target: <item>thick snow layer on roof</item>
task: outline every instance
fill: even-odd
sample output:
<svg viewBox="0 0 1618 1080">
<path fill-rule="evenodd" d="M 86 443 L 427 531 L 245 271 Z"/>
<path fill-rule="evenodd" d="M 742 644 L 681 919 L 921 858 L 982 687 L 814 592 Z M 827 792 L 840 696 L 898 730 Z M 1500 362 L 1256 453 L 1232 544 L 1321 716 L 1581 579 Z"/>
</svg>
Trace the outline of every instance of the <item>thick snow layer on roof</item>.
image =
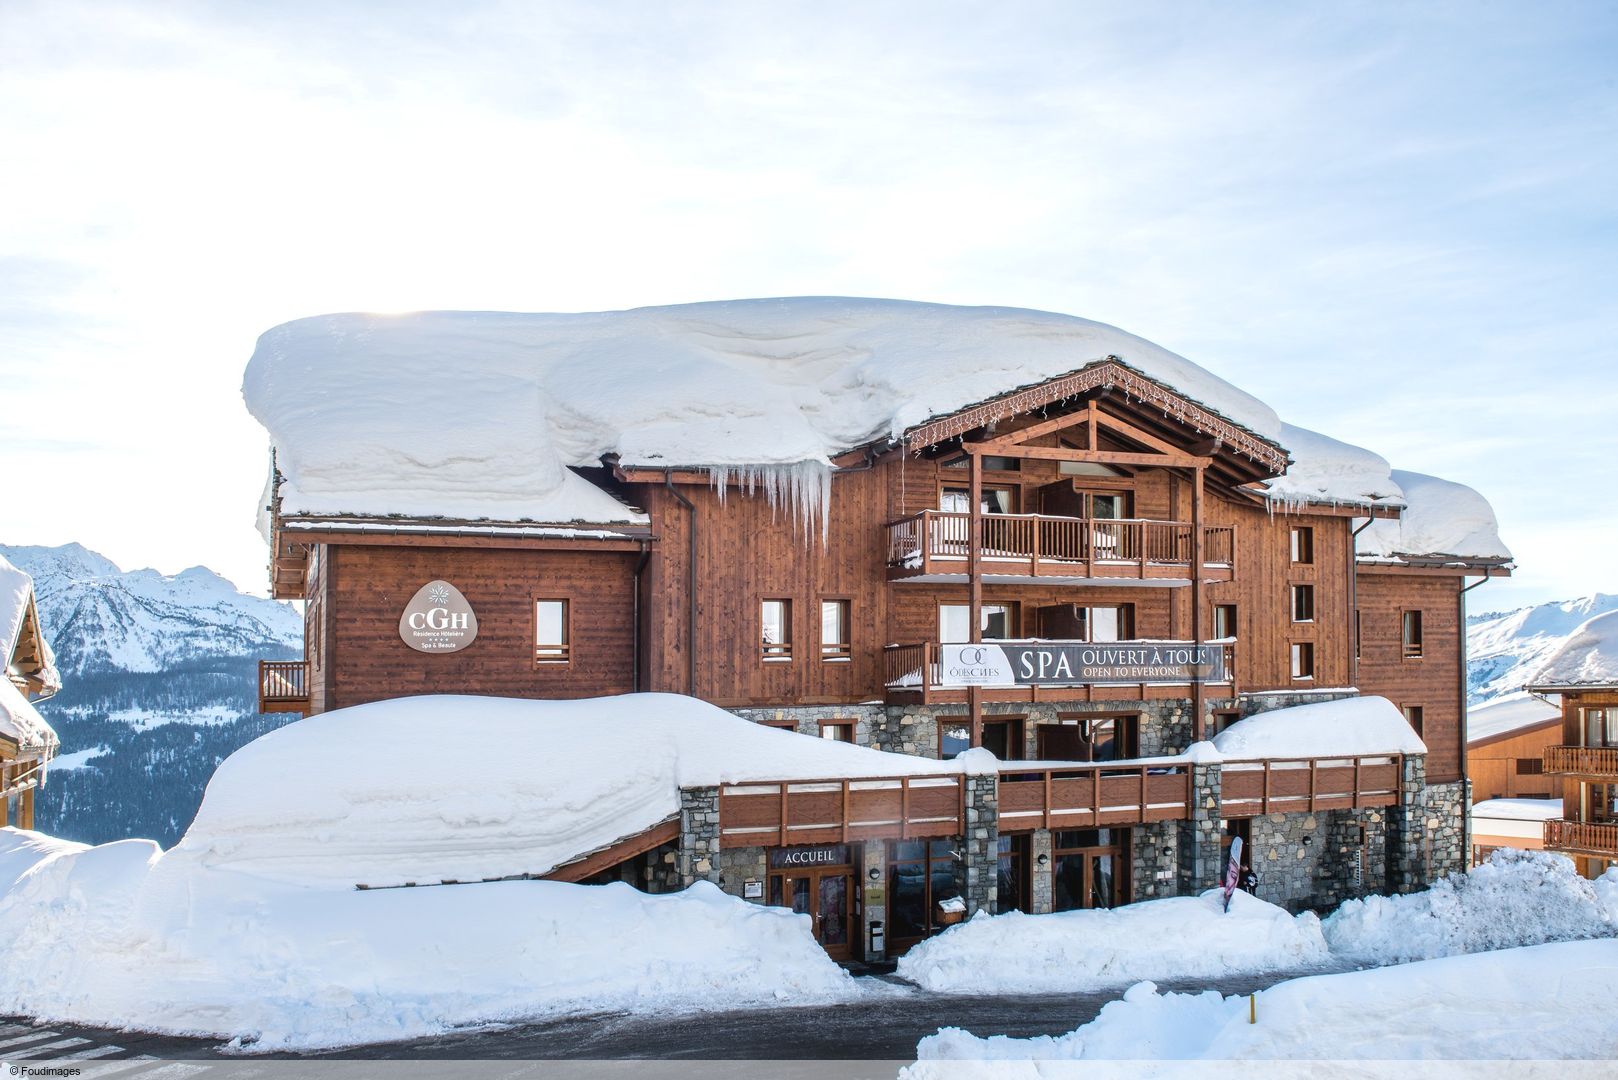
<svg viewBox="0 0 1618 1080">
<path fill-rule="evenodd" d="M 0 735 L 18 743 L 22 751 L 40 751 L 49 756 L 54 754 L 59 743 L 55 732 L 23 694 L 9 679 L 0 673 Z"/>
<path fill-rule="evenodd" d="M 163 853 L 150 841 L 128 840 L 90 848 L 12 829 L 0 829 L 0 924 L 7 928 L 8 947 L 0 954 L 0 1015 L 26 1015 L 116 1028 L 240 1038 L 254 1050 L 302 1049 L 429 1036 L 459 1025 L 605 1012 L 666 1013 L 849 1000 L 862 990 L 813 940 L 807 916 L 737 900 L 704 882 L 677 894 L 647 895 L 622 884 L 587 886 L 548 882 L 510 882 L 371 891 L 308 889 L 230 872 L 179 848 Z"/>
<path fill-rule="evenodd" d="M 1214 738 L 1213 744 L 1225 760 L 1295 758 L 1390 754 L 1425 754 L 1427 749 L 1398 708 L 1384 697 L 1363 696 L 1265 711 L 1236 722 Z"/>
<path fill-rule="evenodd" d="M 1398 507 L 1403 505 L 1403 494 L 1386 460 L 1369 450 L 1296 426 L 1283 424 L 1280 441 L 1292 455 L 1293 463 L 1284 475 L 1267 482 L 1266 491 L 1270 500 L 1285 504 L 1314 503 Z"/>
<path fill-rule="evenodd" d="M 1397 559 L 1408 556 L 1453 558 L 1457 560 L 1510 560 L 1512 555 L 1499 536 L 1498 523 L 1492 507 L 1482 495 L 1466 485 L 1419 473 L 1396 470 L 1391 475 L 1403 494 L 1407 507 L 1398 520 L 1376 520 L 1358 536 L 1357 549 L 1361 558 Z"/>
<path fill-rule="evenodd" d="M 879 299 L 791 298 L 729 301 L 587 314 L 432 312 L 404 315 L 340 314 L 297 320 L 264 333 L 246 372 L 243 390 L 249 410 L 269 430 L 286 483 L 281 490 L 285 512 L 424 516 L 601 523 L 638 519 L 566 467 L 597 465 L 605 453 L 644 466 L 761 466 L 822 468 L 831 455 L 972 404 L 1114 356 L 1263 437 L 1278 438 L 1281 423 L 1270 407 L 1174 353 L 1111 326 L 1066 315 L 1003 307 L 961 307 Z"/>
<path fill-rule="evenodd" d="M 1079 910 L 1037 915 L 1012 912 L 992 916 L 983 913 L 911 948 L 899 961 L 898 974 L 929 991 L 961 994 L 1074 993 L 1127 984 L 1141 978 L 1222 977 L 1241 972 L 1285 970 L 1327 959 L 1327 949 L 1318 918 L 1311 913 L 1296 917 L 1245 892 L 1234 893 L 1227 913 L 1221 888 L 1200 895 L 1153 900 L 1109 910 Z"/>
<path fill-rule="evenodd" d="M 1519 691 L 1467 709 L 1466 734 L 1469 744 L 1542 725 L 1560 718 L 1561 712 L 1558 708 L 1523 691 Z"/>
<path fill-rule="evenodd" d="M 0 677 L 15 651 L 35 595 L 32 578 L 0 554 Z M 60 678 L 49 643 L 40 636 L 44 665 L 37 677 L 52 691 L 60 687 Z"/>
<path fill-rule="evenodd" d="M 1494 819 L 1538 822 L 1562 817 L 1563 803 L 1560 798 L 1544 799 L 1520 798 L 1497 798 L 1484 800 L 1473 804 L 1471 812 L 1474 819 Z"/>
<path fill-rule="evenodd" d="M 758 779 L 806 779 L 961 773 L 978 760 L 943 762 L 884 752 L 757 725 L 697 699 L 666 693 L 568 701 L 547 701 L 447 696 L 405 698 L 352 707 L 304 719 L 265 735 L 229 757 L 214 774 L 192 826 L 176 847 L 206 864 L 298 884 L 336 888 L 538 874 L 656 825 L 679 812 L 679 788 Z"/>
<path fill-rule="evenodd" d="M 1581 624 L 1551 656 L 1529 682 L 1535 687 L 1566 687 L 1618 685 L 1618 610 L 1601 613 Z"/>
</svg>

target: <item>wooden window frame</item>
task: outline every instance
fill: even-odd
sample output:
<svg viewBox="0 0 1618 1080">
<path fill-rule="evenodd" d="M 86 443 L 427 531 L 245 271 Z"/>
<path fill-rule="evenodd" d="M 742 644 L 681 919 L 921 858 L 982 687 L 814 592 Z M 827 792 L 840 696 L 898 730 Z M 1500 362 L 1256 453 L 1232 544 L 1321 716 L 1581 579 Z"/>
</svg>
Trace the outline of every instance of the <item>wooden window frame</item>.
<svg viewBox="0 0 1618 1080">
<path fill-rule="evenodd" d="M 964 727 L 967 731 L 967 749 L 971 749 L 971 721 L 969 717 L 956 718 L 951 716 L 940 716 L 936 725 L 936 740 L 937 760 L 953 760 L 944 758 L 944 741 L 946 729 L 954 727 Z"/>
<path fill-rule="evenodd" d="M 1013 509 L 1007 512 L 1009 516 L 1023 513 L 1023 492 L 1021 483 L 997 481 L 992 483 L 986 480 L 981 485 L 982 491 L 1001 490 L 1010 492 Z M 945 489 L 959 489 L 965 487 L 970 490 L 969 484 L 963 484 L 961 478 L 948 476 L 941 473 L 935 490 L 936 506 L 942 513 Z"/>
<path fill-rule="evenodd" d="M 855 720 L 842 718 L 818 720 L 818 734 L 820 738 L 830 741 L 844 742 L 850 745 L 856 745 L 857 726 Z M 834 739 L 827 735 L 827 728 L 846 728 L 850 737 L 846 740 Z"/>
<path fill-rule="evenodd" d="M 760 662 L 772 664 L 790 662 L 794 659 L 794 642 L 795 636 L 793 602 L 790 597 L 769 596 L 760 598 L 757 608 L 758 618 L 756 640 L 760 649 Z M 782 604 L 784 641 L 772 644 L 764 641 L 765 606 L 772 603 Z"/>
<path fill-rule="evenodd" d="M 1544 776 L 1543 758 L 1517 758 L 1515 764 L 1515 776 Z"/>
<path fill-rule="evenodd" d="M 1291 526 L 1289 538 L 1289 559 L 1293 565 L 1315 565 L 1314 526 Z"/>
<path fill-rule="evenodd" d="M 994 715 L 983 718 L 983 731 L 991 725 L 1005 725 L 1009 731 L 1008 748 L 1015 750 L 1019 756 L 1000 759 L 1007 762 L 1027 759 L 1027 717 L 1023 715 L 1007 716 Z"/>
<path fill-rule="evenodd" d="M 1296 641 L 1289 644 L 1289 669 L 1292 681 L 1297 682 L 1313 681 L 1316 675 L 1317 667 L 1314 642 L 1310 641 Z M 1305 673 L 1300 673 L 1298 659 L 1301 655 L 1308 658 L 1307 670 Z"/>
<path fill-rule="evenodd" d="M 530 608 L 532 621 L 530 639 L 534 660 L 536 667 L 568 666 L 573 658 L 571 638 L 571 599 L 566 597 L 542 596 L 533 598 Z M 557 643 L 540 643 L 538 639 L 539 604 L 556 603 L 562 606 L 562 624 L 564 641 Z M 542 655 L 541 649 L 561 651 Z"/>
<path fill-rule="evenodd" d="M 1004 638 L 984 638 L 985 641 L 1011 641 L 1020 640 L 1024 634 L 1023 619 L 1023 606 L 1021 601 L 1013 600 L 985 599 L 980 608 L 1001 607 L 1005 608 L 1008 619 L 1008 635 Z M 935 605 L 934 624 L 937 629 L 941 643 L 943 626 L 942 609 L 956 607 L 968 609 L 968 623 L 970 619 L 970 605 L 940 600 Z"/>
<path fill-rule="evenodd" d="M 1403 609 L 1401 613 L 1400 627 L 1401 651 L 1403 659 L 1409 660 L 1424 658 L 1424 637 L 1423 614 L 1421 609 Z M 1414 639 L 1407 631 L 1414 616 Z"/>
<path fill-rule="evenodd" d="M 853 653 L 852 598 L 844 596 L 824 596 L 819 599 L 818 610 L 820 617 L 817 627 L 819 658 L 824 662 L 848 663 L 852 661 Z M 829 645 L 824 639 L 824 624 L 825 605 L 834 603 L 842 606 L 842 624 L 841 631 L 845 640 L 839 644 Z"/>
<path fill-rule="evenodd" d="M 1404 717 L 1418 737 L 1424 737 L 1425 714 L 1423 705 L 1401 705 L 1401 712 Z"/>
<path fill-rule="evenodd" d="M 1354 611 L 1353 632 L 1353 656 L 1356 661 L 1361 660 L 1363 653 L 1362 612 L 1357 607 Z"/>
<path fill-rule="evenodd" d="M 1213 604 L 1213 632 L 1212 636 L 1215 640 L 1236 639 L 1238 634 L 1239 605 L 1234 603 Z M 1221 634 L 1219 626 L 1221 612 L 1229 612 L 1229 634 Z"/>
<path fill-rule="evenodd" d="M 1290 621 L 1294 624 L 1313 624 L 1316 620 L 1315 587 L 1313 583 L 1303 582 L 1295 582 L 1289 584 Z M 1307 597 L 1307 618 L 1300 618 L 1300 597 Z"/>
</svg>

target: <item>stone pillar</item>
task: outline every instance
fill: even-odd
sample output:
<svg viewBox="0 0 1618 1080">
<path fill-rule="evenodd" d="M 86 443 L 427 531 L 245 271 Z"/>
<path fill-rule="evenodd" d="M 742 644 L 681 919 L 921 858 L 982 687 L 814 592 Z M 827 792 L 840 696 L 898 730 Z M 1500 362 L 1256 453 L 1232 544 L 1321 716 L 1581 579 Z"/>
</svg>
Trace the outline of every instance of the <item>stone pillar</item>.
<svg viewBox="0 0 1618 1080">
<path fill-rule="evenodd" d="M 1178 890 L 1181 895 L 1195 895 L 1220 883 L 1223 872 L 1220 838 L 1222 765 L 1194 763 L 1191 767 L 1192 773 L 1191 805 L 1189 819 L 1179 824 L 1177 849 L 1179 877 Z"/>
<path fill-rule="evenodd" d="M 855 871 L 859 876 L 855 884 L 863 899 L 862 939 L 855 953 L 869 962 L 886 960 L 886 951 L 872 951 L 871 946 L 871 930 L 874 923 L 882 922 L 886 931 L 886 891 L 889 886 L 887 879 L 887 842 L 880 840 L 871 840 L 864 843 L 862 861 L 856 864 Z"/>
<path fill-rule="evenodd" d="M 965 881 L 964 896 L 969 917 L 981 909 L 993 914 L 997 909 L 998 881 L 998 774 L 992 772 L 980 775 L 965 775 L 966 801 L 963 844 L 965 859 Z"/>
<path fill-rule="evenodd" d="M 1054 866 L 1053 861 L 1053 834 L 1050 830 L 1038 829 L 1031 834 L 1029 848 L 1031 882 L 1031 914 L 1049 914 L 1053 909 Z M 1045 861 L 1041 863 L 1042 856 Z"/>
<path fill-rule="evenodd" d="M 1387 833 L 1388 888 L 1390 892 L 1403 893 L 1418 891 L 1427 887 L 1432 877 L 1431 840 L 1426 831 L 1426 803 L 1425 762 L 1424 755 L 1406 755 L 1403 760 L 1400 790 L 1400 804 L 1389 809 Z"/>
<path fill-rule="evenodd" d="M 685 888 L 699 880 L 718 881 L 721 875 L 720 859 L 719 788 L 715 787 L 681 788 L 680 835 L 678 862 L 680 887 Z"/>
<path fill-rule="evenodd" d="M 1139 901 L 1173 896 L 1178 894 L 1180 823 L 1169 821 L 1132 826 L 1130 833 L 1130 845 L 1131 901 Z"/>
</svg>

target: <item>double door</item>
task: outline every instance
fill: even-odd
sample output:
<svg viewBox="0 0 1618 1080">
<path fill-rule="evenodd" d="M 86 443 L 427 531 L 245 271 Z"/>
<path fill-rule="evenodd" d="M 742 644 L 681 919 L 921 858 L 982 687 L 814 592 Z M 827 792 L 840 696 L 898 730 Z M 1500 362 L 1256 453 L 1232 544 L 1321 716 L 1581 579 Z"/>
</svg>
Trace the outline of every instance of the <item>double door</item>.
<svg viewBox="0 0 1618 1080">
<path fill-rule="evenodd" d="M 846 960 L 852 957 L 852 900 L 853 876 L 850 867 L 808 867 L 774 872 L 770 874 L 770 904 L 776 906 L 789 906 L 794 912 L 810 915 L 813 935 L 833 959 Z"/>
</svg>

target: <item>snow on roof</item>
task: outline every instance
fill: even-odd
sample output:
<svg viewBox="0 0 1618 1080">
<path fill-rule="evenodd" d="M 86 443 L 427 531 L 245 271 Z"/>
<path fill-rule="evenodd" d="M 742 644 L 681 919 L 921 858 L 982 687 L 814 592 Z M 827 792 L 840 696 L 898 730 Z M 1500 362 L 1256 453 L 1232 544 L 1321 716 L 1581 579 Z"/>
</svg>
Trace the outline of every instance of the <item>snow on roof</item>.
<svg viewBox="0 0 1618 1080">
<path fill-rule="evenodd" d="M 1379 754 L 1426 754 L 1427 748 L 1400 711 L 1384 697 L 1363 696 L 1265 711 L 1236 722 L 1214 738 L 1213 744 L 1225 760 L 1331 757 Z"/>
<path fill-rule="evenodd" d="M 177 846 L 213 865 L 292 883 L 344 887 L 538 874 L 663 822 L 680 811 L 679 788 L 748 780 L 960 774 L 988 753 L 946 762 L 888 753 L 760 726 L 697 699 L 670 694 L 643 694 L 584 700 L 552 701 L 450 696 L 404 698 L 346 708 L 304 719 L 265 735 L 229 757 L 215 772 L 193 824 Z"/>
<path fill-rule="evenodd" d="M 1513 556 L 1500 538 L 1495 514 L 1487 499 L 1468 486 L 1419 473 L 1395 470 L 1391 477 L 1403 492 L 1407 508 L 1398 520 L 1376 520 L 1358 537 L 1357 548 L 1360 558 L 1398 560 L 1414 557 L 1458 560 L 1509 561 Z"/>
<path fill-rule="evenodd" d="M 34 602 L 34 590 L 32 578 L 0 554 L 0 680 L 3 680 L 4 668 L 11 661 Z M 60 677 L 55 664 L 55 658 L 41 630 L 38 639 L 43 665 L 35 677 L 52 691 L 60 687 Z"/>
<path fill-rule="evenodd" d="M 1560 720 L 1561 712 L 1557 707 L 1527 693 L 1520 691 L 1491 700 L 1485 704 L 1468 709 L 1466 719 L 1466 735 L 1469 745 L 1484 742 Z"/>
<path fill-rule="evenodd" d="M 32 756 L 35 751 L 47 758 L 53 756 L 59 744 L 56 733 L 9 678 L 0 676 L 0 736 L 18 744 L 25 756 Z"/>
<path fill-rule="evenodd" d="M 1594 616 L 1575 629 L 1530 681 L 1530 686 L 1538 688 L 1618 686 L 1618 609 Z"/>
<path fill-rule="evenodd" d="M 1481 818 L 1528 821 L 1542 821 L 1561 817 L 1563 813 L 1562 799 L 1496 798 L 1473 803 L 1471 812 L 1474 819 Z"/>
<path fill-rule="evenodd" d="M 285 481 L 281 491 L 284 513 L 435 516 L 512 521 L 608 523 L 645 520 L 567 468 L 594 466 L 608 453 L 629 465 L 796 468 L 800 487 L 815 488 L 833 455 L 974 403 L 1114 357 L 1265 438 L 1278 438 L 1282 424 L 1267 405 L 1174 353 L 1111 326 L 1066 315 L 1003 307 L 962 307 L 879 299 L 792 298 L 729 301 L 585 314 L 427 312 L 404 315 L 340 314 L 303 319 L 276 327 L 261 336 L 242 385 L 248 409 L 269 431 Z"/>
<path fill-rule="evenodd" d="M 1266 496 L 1273 501 L 1285 504 L 1315 503 L 1397 507 L 1404 505 L 1402 490 L 1392 477 L 1389 462 L 1373 452 L 1304 428 L 1283 424 L 1279 440 L 1293 456 L 1293 463 L 1284 475 L 1266 482 Z"/>
</svg>

